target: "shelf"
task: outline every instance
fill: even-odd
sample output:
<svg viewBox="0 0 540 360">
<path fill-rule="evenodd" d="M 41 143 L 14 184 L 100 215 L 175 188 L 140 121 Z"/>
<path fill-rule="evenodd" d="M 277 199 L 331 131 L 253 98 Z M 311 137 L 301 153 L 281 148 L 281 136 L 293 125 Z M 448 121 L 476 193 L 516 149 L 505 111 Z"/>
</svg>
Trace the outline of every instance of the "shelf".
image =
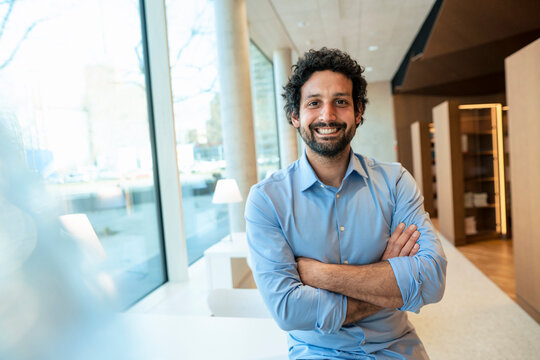
<svg viewBox="0 0 540 360">
<path fill-rule="evenodd" d="M 482 130 L 484 131 L 467 132 L 462 132 L 462 134 L 467 135 L 488 135 L 492 136 L 492 131 L 490 130 Z"/>
<path fill-rule="evenodd" d="M 491 182 L 495 181 L 495 178 L 493 177 L 481 177 L 477 178 L 469 178 L 463 179 L 467 182 Z"/>
<path fill-rule="evenodd" d="M 475 206 L 465 207 L 466 210 L 481 209 L 490 209 L 495 208 L 495 204 L 488 204 L 484 206 Z"/>
<path fill-rule="evenodd" d="M 467 151 L 469 152 L 462 152 L 463 156 L 476 156 L 489 155 L 493 155 L 493 151 L 485 151 L 473 152 Z"/>
</svg>

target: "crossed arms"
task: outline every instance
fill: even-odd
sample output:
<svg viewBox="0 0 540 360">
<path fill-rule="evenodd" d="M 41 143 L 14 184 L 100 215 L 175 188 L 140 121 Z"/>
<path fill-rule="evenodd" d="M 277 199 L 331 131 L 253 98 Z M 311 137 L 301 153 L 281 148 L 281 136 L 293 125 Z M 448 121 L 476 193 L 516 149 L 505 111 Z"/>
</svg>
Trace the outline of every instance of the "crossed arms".
<svg viewBox="0 0 540 360">
<path fill-rule="evenodd" d="M 414 225 L 405 228 L 405 224 L 400 223 L 392 235 L 388 243 L 380 262 L 372 264 L 356 266 L 352 265 L 326 264 L 309 258 L 297 257 L 298 270 L 302 283 L 313 287 L 327 290 L 347 296 L 347 310 L 344 324 L 352 323 L 374 314 L 384 308 L 397 308 L 403 306 L 402 296 L 391 266 L 386 260 L 390 258 L 402 256 L 413 256 L 417 254 L 419 249 L 418 239 L 420 234 Z"/>
<path fill-rule="evenodd" d="M 311 246 L 310 239 L 300 236 L 293 243 L 288 232 L 303 231 L 295 220 L 291 208 L 301 214 L 304 228 L 317 215 L 307 214 L 307 209 L 289 206 L 291 195 L 286 187 L 273 187 L 269 189 L 253 188 L 248 198 L 246 208 L 247 234 L 250 247 L 250 262 L 256 283 L 269 310 L 279 326 L 286 331 L 299 330 L 317 330 L 323 333 L 331 333 L 339 331 L 343 325 L 360 320 L 385 308 L 417 312 L 423 305 L 439 301 L 444 290 L 446 263 L 444 253 L 422 204 L 423 200 L 410 174 L 404 172 L 397 185 L 394 197 L 396 205 L 393 212 L 392 236 L 379 262 L 366 265 L 349 265 L 323 264 L 311 259 L 298 258 L 294 250 Z M 398 222 L 417 225 L 420 236 L 414 239 L 411 233 L 398 228 Z M 320 236 L 312 232 L 311 236 Z M 415 248 L 416 241 L 420 246 Z"/>
</svg>

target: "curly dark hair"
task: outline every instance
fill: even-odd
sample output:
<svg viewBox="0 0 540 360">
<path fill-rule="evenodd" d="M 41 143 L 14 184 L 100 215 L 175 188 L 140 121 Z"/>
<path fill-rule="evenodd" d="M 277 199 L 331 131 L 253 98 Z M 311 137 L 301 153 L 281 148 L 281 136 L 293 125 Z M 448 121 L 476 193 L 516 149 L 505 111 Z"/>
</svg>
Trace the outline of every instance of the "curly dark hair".
<svg viewBox="0 0 540 360">
<path fill-rule="evenodd" d="M 368 100 L 366 96 L 367 90 L 367 83 L 363 75 L 364 68 L 359 65 L 356 60 L 352 59 L 349 54 L 337 49 L 329 49 L 324 47 L 319 50 L 310 50 L 304 54 L 292 68 L 292 74 L 287 84 L 283 87 L 284 91 L 282 95 L 285 100 L 285 104 L 284 109 L 289 123 L 292 124 L 291 118 L 292 114 L 299 116 L 301 95 L 301 88 L 314 72 L 328 70 L 343 74 L 353 82 L 353 96 L 355 114 L 359 113 L 361 108 L 364 113 Z M 364 119 L 362 115 L 359 125 L 363 123 Z"/>
</svg>

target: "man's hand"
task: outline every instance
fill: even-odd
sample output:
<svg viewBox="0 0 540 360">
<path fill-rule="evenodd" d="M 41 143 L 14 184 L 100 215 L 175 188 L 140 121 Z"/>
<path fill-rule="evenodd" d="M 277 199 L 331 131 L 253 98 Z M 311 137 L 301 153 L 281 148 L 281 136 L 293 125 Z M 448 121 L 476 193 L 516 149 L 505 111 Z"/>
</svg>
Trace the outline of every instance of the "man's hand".
<svg viewBox="0 0 540 360">
<path fill-rule="evenodd" d="M 318 261 L 310 258 L 300 257 L 296 259 L 298 268 L 298 272 L 300 276 L 302 283 L 310 286 L 319 287 L 315 285 L 318 284 L 325 280 L 325 273 L 324 269 L 327 264 Z"/>
<path fill-rule="evenodd" d="M 386 260 L 390 258 L 404 256 L 412 256 L 416 255 L 419 249 L 419 245 L 417 241 L 420 235 L 420 233 L 416 230 L 416 226 L 412 225 L 406 228 L 404 223 L 400 223 L 396 228 L 388 242 L 387 246 L 381 260 Z"/>
</svg>

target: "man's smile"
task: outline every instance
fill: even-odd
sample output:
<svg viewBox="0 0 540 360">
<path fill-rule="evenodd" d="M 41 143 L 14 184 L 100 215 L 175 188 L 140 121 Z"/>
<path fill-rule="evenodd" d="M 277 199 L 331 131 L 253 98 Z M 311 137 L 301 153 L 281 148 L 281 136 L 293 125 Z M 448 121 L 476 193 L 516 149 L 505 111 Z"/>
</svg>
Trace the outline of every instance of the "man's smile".
<svg viewBox="0 0 540 360">
<path fill-rule="evenodd" d="M 331 127 L 323 127 L 319 128 L 316 128 L 315 130 L 318 134 L 325 135 L 329 135 L 337 133 L 340 129 L 341 128 Z"/>
<path fill-rule="evenodd" d="M 325 124 L 323 123 L 315 123 L 311 125 L 310 126 L 311 130 L 315 132 L 320 135 L 322 135 L 326 137 L 330 136 L 334 136 L 340 133 L 342 129 L 343 129 L 347 128 L 345 124 L 330 123 Z"/>
</svg>

